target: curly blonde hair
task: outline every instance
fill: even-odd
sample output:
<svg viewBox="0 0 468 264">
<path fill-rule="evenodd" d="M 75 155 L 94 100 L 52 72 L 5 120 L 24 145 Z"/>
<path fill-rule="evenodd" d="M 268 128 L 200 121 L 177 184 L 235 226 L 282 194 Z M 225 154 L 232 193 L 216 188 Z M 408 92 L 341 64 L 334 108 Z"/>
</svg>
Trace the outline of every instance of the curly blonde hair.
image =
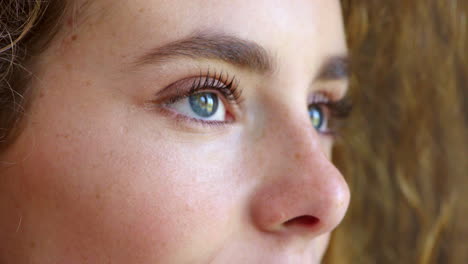
<svg viewBox="0 0 468 264">
<path fill-rule="evenodd" d="M 468 5 L 462 0 L 414 0 L 410 1 L 342 0 L 354 73 L 351 86 L 351 94 L 355 103 L 355 109 L 344 134 L 344 143 L 337 146 L 334 158 L 350 185 L 352 194 L 351 205 L 344 223 L 336 231 L 328 257 L 329 263 L 421 263 L 464 263 L 468 260 L 467 197 L 467 114 L 468 43 L 467 28 Z"/>
</svg>

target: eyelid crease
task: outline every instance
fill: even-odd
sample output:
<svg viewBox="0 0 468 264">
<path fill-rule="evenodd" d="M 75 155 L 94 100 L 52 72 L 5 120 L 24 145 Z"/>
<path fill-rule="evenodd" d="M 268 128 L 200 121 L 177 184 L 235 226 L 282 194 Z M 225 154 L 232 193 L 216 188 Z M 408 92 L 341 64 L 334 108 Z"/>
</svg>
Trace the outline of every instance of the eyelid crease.
<svg viewBox="0 0 468 264">
<path fill-rule="evenodd" d="M 328 103 L 331 101 L 333 101 L 327 93 L 321 92 L 317 92 L 319 93 L 314 93 L 309 101 L 309 105 L 316 104 L 323 104 Z"/>
</svg>

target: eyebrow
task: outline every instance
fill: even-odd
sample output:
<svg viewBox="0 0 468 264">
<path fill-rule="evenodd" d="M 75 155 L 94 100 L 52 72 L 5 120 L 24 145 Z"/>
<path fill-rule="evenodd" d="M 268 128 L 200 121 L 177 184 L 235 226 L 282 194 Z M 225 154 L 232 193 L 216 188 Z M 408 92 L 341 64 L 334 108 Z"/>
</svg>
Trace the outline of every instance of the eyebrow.
<svg viewBox="0 0 468 264">
<path fill-rule="evenodd" d="M 233 65 L 260 73 L 272 73 L 278 67 L 273 55 L 268 52 L 265 48 L 252 41 L 239 38 L 232 35 L 199 33 L 167 44 L 153 49 L 137 58 L 135 65 L 140 66 L 144 65 L 161 63 L 174 58 L 181 57 L 186 57 L 194 59 L 209 59 L 220 60 Z M 340 80 L 348 78 L 348 57 L 345 55 L 337 55 L 326 59 L 320 69 L 316 79 L 322 81 Z"/>
<path fill-rule="evenodd" d="M 321 67 L 319 71 L 318 77 L 316 79 L 320 81 L 328 81 L 341 80 L 345 80 L 349 78 L 349 57 L 345 55 L 341 55 L 328 58 Z"/>
<path fill-rule="evenodd" d="M 161 62 L 176 57 L 187 57 L 195 59 L 216 59 L 241 67 L 245 67 L 255 71 L 263 73 L 272 71 L 275 67 L 274 63 L 271 57 L 265 49 L 256 43 L 233 36 L 218 34 L 210 34 L 203 33 L 194 35 L 187 38 L 170 43 L 152 50 L 136 60 L 136 65 L 143 65 Z"/>
</svg>

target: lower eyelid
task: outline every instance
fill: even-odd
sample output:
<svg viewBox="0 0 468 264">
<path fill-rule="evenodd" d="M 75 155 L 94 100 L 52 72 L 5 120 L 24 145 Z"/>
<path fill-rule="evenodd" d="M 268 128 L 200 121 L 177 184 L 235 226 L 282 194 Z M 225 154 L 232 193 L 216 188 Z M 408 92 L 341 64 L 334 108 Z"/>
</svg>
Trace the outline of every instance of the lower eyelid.
<svg viewBox="0 0 468 264">
<path fill-rule="evenodd" d="M 231 124 L 235 122 L 228 120 L 226 121 L 206 120 L 193 118 L 179 113 L 178 112 L 167 107 L 161 104 L 157 109 L 161 113 L 165 116 L 165 117 L 174 121 L 176 125 L 185 128 L 189 127 L 194 128 L 221 128 Z"/>
<path fill-rule="evenodd" d="M 183 131 L 196 132 L 202 129 L 207 125 L 202 123 L 201 123 L 196 120 L 194 120 L 191 118 L 180 114 L 170 109 L 163 106 L 161 106 L 156 109 L 158 112 L 162 117 L 165 123 L 166 121 L 168 125 L 168 126 L 173 128 L 179 131 Z"/>
</svg>

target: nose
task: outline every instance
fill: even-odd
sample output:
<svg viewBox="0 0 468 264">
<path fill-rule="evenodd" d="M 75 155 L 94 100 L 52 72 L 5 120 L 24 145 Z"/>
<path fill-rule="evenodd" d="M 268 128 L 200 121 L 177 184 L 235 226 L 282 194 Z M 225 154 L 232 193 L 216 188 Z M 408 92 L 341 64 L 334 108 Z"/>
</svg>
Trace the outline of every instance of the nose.
<svg viewBox="0 0 468 264">
<path fill-rule="evenodd" d="M 350 194 L 347 184 L 340 173 L 330 160 L 326 150 L 321 142 L 326 139 L 315 131 L 309 121 L 308 116 L 304 114 L 304 116 L 275 122 L 269 122 L 266 135 L 261 140 L 257 141 L 258 151 L 263 151 L 262 155 L 266 161 L 257 166 L 257 175 L 261 175 L 261 181 L 255 189 L 251 205 L 251 216 L 256 227 L 262 231 L 282 236 L 301 236 L 309 238 L 313 238 L 332 231 L 342 220 L 348 207 Z"/>
</svg>

